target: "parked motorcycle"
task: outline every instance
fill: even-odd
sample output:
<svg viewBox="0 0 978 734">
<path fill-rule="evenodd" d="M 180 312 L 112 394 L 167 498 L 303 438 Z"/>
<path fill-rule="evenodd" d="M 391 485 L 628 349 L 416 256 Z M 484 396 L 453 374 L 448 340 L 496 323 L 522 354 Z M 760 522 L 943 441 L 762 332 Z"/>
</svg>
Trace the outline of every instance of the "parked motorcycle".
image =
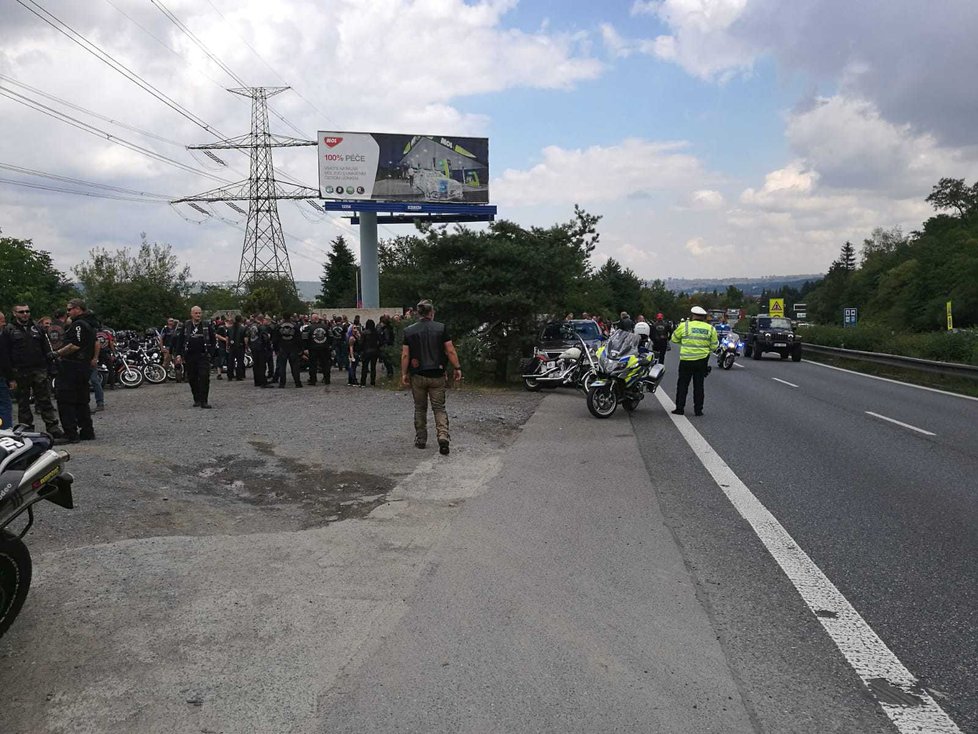
<svg viewBox="0 0 978 734">
<path fill-rule="evenodd" d="M 722 369 L 730 370 L 735 362 L 736 357 L 742 354 L 743 344 L 737 332 L 727 331 L 719 333 L 719 344 L 714 353 L 717 358 L 717 365 Z"/>
<path fill-rule="evenodd" d="M 22 540 L 34 522 L 33 504 L 45 499 L 68 509 L 73 507 L 71 488 L 73 476 L 65 470 L 65 464 L 70 458 L 67 452 L 54 449 L 51 437 L 46 433 L 24 432 L 18 426 L 11 430 L 0 430 L 0 637 L 6 632 L 20 611 L 28 593 L 32 575 L 32 565 L 29 551 Z M 28 518 L 27 525 L 18 533 L 12 532 L 10 524 L 26 510 Z"/>
<path fill-rule="evenodd" d="M 665 367 L 657 362 L 653 352 L 640 354 L 641 337 L 630 332 L 621 330 L 616 332 L 597 351 L 597 377 L 592 382 L 587 394 L 587 407 L 595 418 L 607 418 L 614 414 L 619 404 L 628 412 L 634 411 L 646 393 L 655 392 L 664 376 Z"/>
<path fill-rule="evenodd" d="M 120 351 L 115 354 L 112 364 L 112 367 L 117 374 L 119 381 L 124 387 L 132 389 L 137 388 L 144 382 L 144 374 L 138 367 L 131 363 L 130 358 L 125 354 Z"/>
<path fill-rule="evenodd" d="M 572 346 L 565 350 L 554 360 L 550 360 L 545 352 L 540 352 L 530 359 L 525 367 L 522 377 L 525 389 L 529 391 L 538 391 L 542 388 L 551 389 L 563 386 L 578 387 L 586 392 L 595 378 L 597 366 L 585 341 L 578 335 L 580 346 Z"/>
<path fill-rule="evenodd" d="M 140 370 L 147 381 L 153 384 L 161 384 L 167 380 L 167 372 L 162 365 L 163 357 L 158 347 L 142 344 L 135 350 L 130 350 L 128 356 L 133 366 Z"/>
</svg>

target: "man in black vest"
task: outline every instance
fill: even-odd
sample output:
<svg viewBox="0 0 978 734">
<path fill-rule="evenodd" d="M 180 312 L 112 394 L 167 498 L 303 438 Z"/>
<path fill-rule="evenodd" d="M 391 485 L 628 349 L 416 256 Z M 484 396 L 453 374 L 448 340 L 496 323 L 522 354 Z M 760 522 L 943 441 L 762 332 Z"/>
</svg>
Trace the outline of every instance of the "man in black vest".
<svg viewBox="0 0 978 734">
<path fill-rule="evenodd" d="M 267 328 L 264 324 L 265 318 L 263 314 L 254 317 L 246 327 L 246 344 L 251 353 L 253 362 L 252 366 L 254 385 L 258 387 L 266 387 L 268 383 L 266 371 L 269 348 Z"/>
<path fill-rule="evenodd" d="M 317 385 L 318 373 L 321 369 L 323 376 L 324 385 L 330 385 L 331 381 L 330 373 L 332 361 L 331 356 L 333 339 L 330 325 L 322 320 L 319 314 L 314 312 L 311 317 L 311 321 L 305 332 L 308 340 L 306 344 L 309 356 L 309 385 Z"/>
<path fill-rule="evenodd" d="M 67 442 L 95 439 L 89 401 L 89 387 L 91 366 L 95 359 L 96 333 L 98 322 L 92 314 L 88 313 L 85 302 L 80 299 L 73 299 L 67 303 L 67 313 L 71 320 L 63 335 L 63 344 L 54 354 L 60 359 L 56 387 L 59 413 Z"/>
<path fill-rule="evenodd" d="M 277 375 L 279 388 L 284 388 L 286 381 L 286 366 L 290 367 L 296 388 L 302 387 L 300 372 L 300 356 L 301 348 L 300 325 L 288 315 L 283 315 L 282 321 L 277 326 L 275 338 L 277 355 L 276 360 Z"/>
<path fill-rule="evenodd" d="M 656 358 L 659 363 L 664 365 L 666 352 L 669 347 L 669 342 L 672 332 L 672 327 L 671 322 L 666 321 L 662 312 L 656 314 L 656 318 L 651 327 L 651 336 L 653 348 Z"/>
<path fill-rule="evenodd" d="M 202 320 L 202 309 L 195 305 L 191 310 L 191 319 L 185 322 L 178 338 L 174 340 L 177 357 L 175 361 L 177 365 L 184 364 L 186 378 L 190 385 L 194 401 L 193 407 L 208 409 L 212 407 L 208 402 L 211 361 L 212 356 L 216 348 L 216 336 L 213 324 Z"/>
<path fill-rule="evenodd" d="M 443 323 L 434 321 L 434 307 L 430 300 L 423 300 L 416 306 L 419 320 L 405 329 L 401 357 L 401 372 L 403 386 L 411 386 L 414 402 L 415 446 L 422 449 L 427 445 L 427 413 L 429 400 L 435 419 L 440 454 L 449 455 L 449 421 L 446 409 L 446 365 L 450 364 L 454 370 L 454 380 L 459 381 L 462 377 L 459 359 L 447 329 Z"/>
<path fill-rule="evenodd" d="M 236 380 L 241 381 L 245 379 L 245 365 L 244 361 L 246 328 L 242 316 L 239 314 L 234 317 L 234 323 L 228 330 L 228 364 L 227 373 L 229 381 Z"/>
</svg>

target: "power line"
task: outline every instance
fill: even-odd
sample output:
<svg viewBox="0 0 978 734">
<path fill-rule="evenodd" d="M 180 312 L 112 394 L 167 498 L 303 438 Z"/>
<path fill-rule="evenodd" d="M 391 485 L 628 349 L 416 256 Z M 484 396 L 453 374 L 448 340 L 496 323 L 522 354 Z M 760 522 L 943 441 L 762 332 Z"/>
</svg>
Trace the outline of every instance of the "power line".
<svg viewBox="0 0 978 734">
<path fill-rule="evenodd" d="M 48 11 L 35 0 L 15 0 L 24 8 L 79 46 L 172 109 L 209 133 L 220 138 L 224 135 L 145 80 L 126 66 Z M 30 7 L 28 3 L 38 9 Z"/>
<path fill-rule="evenodd" d="M 41 184 L 34 184 L 12 179 L 0 178 L 0 183 L 22 187 L 96 198 L 143 203 L 165 203 L 161 201 L 144 198 L 120 196 L 109 194 L 101 194 L 93 192 L 87 192 L 52 186 Z"/>
<path fill-rule="evenodd" d="M 0 95 L 8 98 L 51 117 L 96 136 L 100 137 L 133 151 L 188 172 L 203 176 L 224 183 L 228 183 L 225 179 L 197 169 L 114 135 L 38 102 L 11 90 L 0 87 Z"/>
<path fill-rule="evenodd" d="M 156 194 L 120 187 L 77 179 L 18 166 L 10 164 L 0 163 L 0 168 L 19 173 L 70 183 L 121 193 L 147 198 L 157 199 L 161 201 L 168 201 L 171 197 L 160 194 Z"/>
<path fill-rule="evenodd" d="M 0 73 L 0 79 L 16 86 L 30 91 L 46 99 L 57 102 L 67 107 L 145 136 L 181 148 L 185 147 L 182 143 L 168 138 L 163 137 L 151 132 L 108 117 L 55 96 L 5 75 Z"/>
<path fill-rule="evenodd" d="M 112 0 L 105 0 L 105 2 L 135 25 L 147 35 L 172 54 L 189 65 L 191 65 L 189 61 L 181 54 L 149 30 L 121 8 Z M 211 76 L 202 70 L 198 70 L 214 84 L 223 90 L 224 86 Z"/>
<path fill-rule="evenodd" d="M 209 58 L 216 64 L 231 78 L 242 87 L 248 86 L 235 72 L 213 53 L 206 46 L 184 23 L 163 4 L 162 0 L 151 0 L 151 2 Z M 300 135 L 304 135 L 303 131 L 269 106 L 268 111 Z M 281 76 L 276 73 L 283 82 Z"/>
</svg>

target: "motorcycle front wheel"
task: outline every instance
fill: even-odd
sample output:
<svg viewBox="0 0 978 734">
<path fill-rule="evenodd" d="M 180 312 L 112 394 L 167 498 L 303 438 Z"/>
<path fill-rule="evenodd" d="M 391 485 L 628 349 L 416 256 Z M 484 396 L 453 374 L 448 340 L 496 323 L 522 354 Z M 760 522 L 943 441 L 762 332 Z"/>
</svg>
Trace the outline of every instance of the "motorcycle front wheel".
<svg viewBox="0 0 978 734">
<path fill-rule="evenodd" d="M 6 632 L 18 614 L 28 594 L 32 572 L 31 559 L 26 545 L 17 537 L 5 531 L 0 531 L 0 638 Z"/>
<path fill-rule="evenodd" d="M 152 364 L 145 365 L 142 370 L 145 379 L 152 384 L 160 384 L 166 381 L 167 377 L 167 372 L 160 364 L 150 363 Z"/>
<path fill-rule="evenodd" d="M 144 379 L 143 373 L 136 369 L 130 367 L 119 372 L 119 379 L 123 386 L 130 389 L 137 388 L 141 385 Z"/>
<path fill-rule="evenodd" d="M 593 388 L 587 392 L 587 406 L 591 414 L 595 417 L 601 419 L 612 417 L 618 406 L 618 398 L 613 389 L 609 386 L 604 386 L 599 388 Z"/>
<path fill-rule="evenodd" d="M 735 359 L 735 355 L 729 352 L 724 358 L 721 365 L 723 369 L 731 369 L 734 363 Z"/>
<path fill-rule="evenodd" d="M 590 392 L 593 381 L 596 379 L 596 375 L 592 372 L 588 371 L 583 377 L 581 383 L 581 387 L 585 393 Z"/>
</svg>

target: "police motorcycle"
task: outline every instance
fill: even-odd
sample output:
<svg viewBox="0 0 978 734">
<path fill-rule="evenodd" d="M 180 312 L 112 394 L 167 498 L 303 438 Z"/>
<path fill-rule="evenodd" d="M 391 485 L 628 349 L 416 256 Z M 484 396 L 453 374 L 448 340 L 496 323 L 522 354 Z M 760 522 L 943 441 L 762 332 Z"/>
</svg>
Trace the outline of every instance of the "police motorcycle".
<svg viewBox="0 0 978 734">
<path fill-rule="evenodd" d="M 68 509 L 73 508 L 71 486 L 74 477 L 64 469 L 70 457 L 66 451 L 53 449 L 53 439 L 46 433 L 24 431 L 22 425 L 10 430 L 0 430 L 0 637 L 6 632 L 20 611 L 28 593 L 32 575 L 32 565 L 29 551 L 22 540 L 34 523 L 34 505 L 43 499 Z M 18 532 L 11 529 L 11 523 L 25 512 L 28 518 L 26 526 Z"/>
<path fill-rule="evenodd" d="M 551 389 L 564 386 L 577 387 L 587 392 L 597 374 L 597 365 L 589 347 L 581 335 L 574 333 L 581 344 L 566 349 L 553 359 L 544 351 L 538 352 L 524 367 L 522 377 L 525 389 L 534 393 L 542 388 Z"/>
<path fill-rule="evenodd" d="M 717 358 L 717 365 L 722 369 L 728 370 L 732 368 L 737 356 L 740 356 L 743 352 L 743 343 L 736 332 L 730 331 L 729 327 L 725 330 L 718 329 L 719 344 L 714 353 Z"/>
<path fill-rule="evenodd" d="M 643 399 L 646 392 L 653 393 L 658 387 L 665 373 L 665 367 L 658 363 L 652 351 L 642 353 L 640 347 L 649 334 L 649 326 L 645 321 L 635 325 L 635 333 L 623 330 L 615 331 L 605 344 L 597 350 L 597 377 L 592 382 L 587 394 L 587 405 L 590 412 L 595 418 L 607 418 L 614 414 L 619 404 L 628 412 L 633 411 Z"/>
</svg>

